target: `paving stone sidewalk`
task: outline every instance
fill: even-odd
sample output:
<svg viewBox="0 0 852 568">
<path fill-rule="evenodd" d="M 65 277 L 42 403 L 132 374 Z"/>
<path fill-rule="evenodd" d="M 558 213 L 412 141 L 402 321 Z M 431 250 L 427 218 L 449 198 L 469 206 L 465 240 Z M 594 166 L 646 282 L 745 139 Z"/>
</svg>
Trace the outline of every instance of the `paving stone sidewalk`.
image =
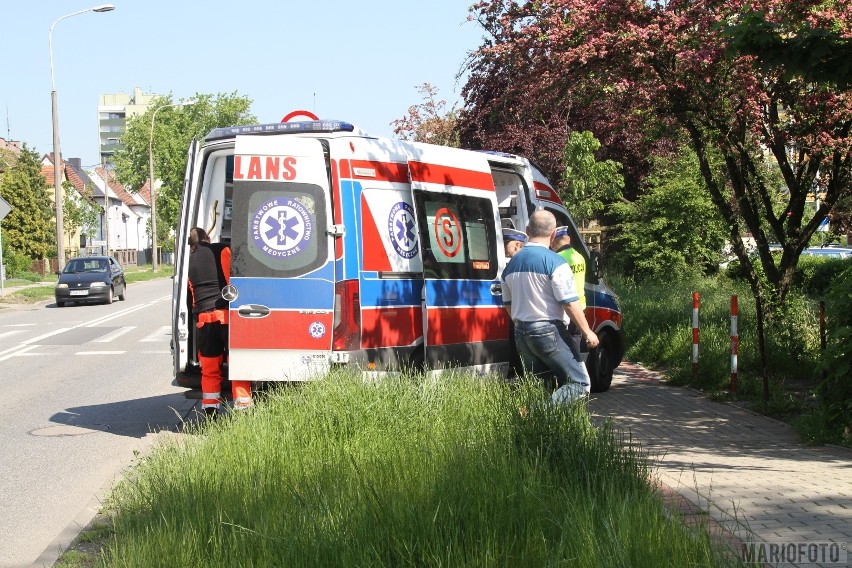
<svg viewBox="0 0 852 568">
<path fill-rule="evenodd" d="M 717 522 L 725 532 L 744 542 L 759 540 L 766 542 L 840 542 L 844 552 L 852 539 L 852 450 L 836 447 L 810 448 L 799 444 L 791 427 L 781 422 L 732 405 L 714 402 L 695 390 L 667 385 L 658 374 L 626 361 L 616 371 L 611 389 L 605 393 L 592 395 L 588 408 L 598 421 L 610 416 L 622 431 L 640 444 L 656 460 L 658 480 L 678 493 Z"/>
</svg>

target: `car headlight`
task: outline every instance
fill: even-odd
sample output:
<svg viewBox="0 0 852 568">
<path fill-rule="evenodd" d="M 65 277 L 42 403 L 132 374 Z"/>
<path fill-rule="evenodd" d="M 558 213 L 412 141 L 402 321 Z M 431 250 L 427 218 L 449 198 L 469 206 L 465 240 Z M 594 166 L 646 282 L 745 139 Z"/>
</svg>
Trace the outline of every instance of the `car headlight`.
<svg viewBox="0 0 852 568">
<path fill-rule="evenodd" d="M 98 288 L 107 286 L 107 284 L 103 282 L 92 282 L 90 285 L 91 288 Z"/>
<path fill-rule="evenodd" d="M 64 289 L 68 288 L 68 285 L 65 283 L 57 283 L 56 288 L 57 289 Z"/>
</svg>

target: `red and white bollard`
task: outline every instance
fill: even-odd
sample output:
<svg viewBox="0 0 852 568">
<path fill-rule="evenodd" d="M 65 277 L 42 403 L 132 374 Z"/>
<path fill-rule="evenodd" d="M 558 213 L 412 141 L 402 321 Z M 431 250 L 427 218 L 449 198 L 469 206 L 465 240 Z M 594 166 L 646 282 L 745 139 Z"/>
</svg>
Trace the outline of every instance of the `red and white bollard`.
<svg viewBox="0 0 852 568">
<path fill-rule="evenodd" d="M 737 389 L 738 352 L 738 299 L 737 295 L 731 295 L 731 353 L 730 357 L 731 373 L 730 390 L 736 393 Z"/>
<path fill-rule="evenodd" d="M 694 291 L 693 296 L 692 328 L 692 373 L 693 377 L 697 377 L 698 357 L 699 331 L 698 315 L 699 313 L 699 293 Z"/>
</svg>

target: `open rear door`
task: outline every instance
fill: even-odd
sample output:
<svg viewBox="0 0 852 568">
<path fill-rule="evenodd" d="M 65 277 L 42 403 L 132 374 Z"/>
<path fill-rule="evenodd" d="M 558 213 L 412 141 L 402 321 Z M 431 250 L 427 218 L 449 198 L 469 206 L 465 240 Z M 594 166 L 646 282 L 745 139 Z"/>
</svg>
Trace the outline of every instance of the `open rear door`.
<svg viewBox="0 0 852 568">
<path fill-rule="evenodd" d="M 187 299 L 188 291 L 186 280 L 189 248 L 181 245 L 186 242 L 189 229 L 190 212 L 197 202 L 198 183 L 197 185 L 196 161 L 198 146 L 197 140 L 193 139 L 189 147 L 186 171 L 177 230 L 177 244 L 175 255 L 175 275 L 173 279 L 173 286 L 171 312 L 172 316 L 172 332 L 171 343 L 175 380 L 179 386 L 193 386 L 194 382 L 186 373 L 191 351 L 194 346 L 190 344 L 192 319 Z M 195 376 L 197 382 L 201 379 Z"/>
<path fill-rule="evenodd" d="M 479 372 L 507 374 L 509 353 L 509 319 L 502 305 L 500 279 L 502 239 L 499 235 L 500 224 L 493 180 L 487 158 L 484 154 L 439 146 L 418 146 L 419 153 L 408 162 L 423 259 L 424 285 L 423 295 L 425 362 L 428 369 L 438 370 L 449 367 L 471 368 Z"/>
<path fill-rule="evenodd" d="M 273 381 L 303 380 L 328 368 L 332 339 L 334 296 L 333 238 L 328 231 L 331 208 L 328 174 L 321 141 L 315 139 L 273 135 L 269 136 L 236 136 L 233 170 L 233 203 L 231 233 L 231 283 L 237 295 L 230 303 L 230 338 L 229 375 L 232 380 Z"/>
</svg>

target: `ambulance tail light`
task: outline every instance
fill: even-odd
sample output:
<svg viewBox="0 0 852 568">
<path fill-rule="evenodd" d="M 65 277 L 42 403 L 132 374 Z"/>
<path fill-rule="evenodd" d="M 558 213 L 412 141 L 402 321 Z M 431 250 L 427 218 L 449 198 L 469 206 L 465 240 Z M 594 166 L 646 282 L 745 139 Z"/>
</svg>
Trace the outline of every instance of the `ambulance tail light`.
<svg viewBox="0 0 852 568">
<path fill-rule="evenodd" d="M 360 349 L 361 331 L 359 280 L 345 280 L 337 283 L 335 287 L 334 327 L 332 349 L 336 351 L 348 351 Z"/>
</svg>

